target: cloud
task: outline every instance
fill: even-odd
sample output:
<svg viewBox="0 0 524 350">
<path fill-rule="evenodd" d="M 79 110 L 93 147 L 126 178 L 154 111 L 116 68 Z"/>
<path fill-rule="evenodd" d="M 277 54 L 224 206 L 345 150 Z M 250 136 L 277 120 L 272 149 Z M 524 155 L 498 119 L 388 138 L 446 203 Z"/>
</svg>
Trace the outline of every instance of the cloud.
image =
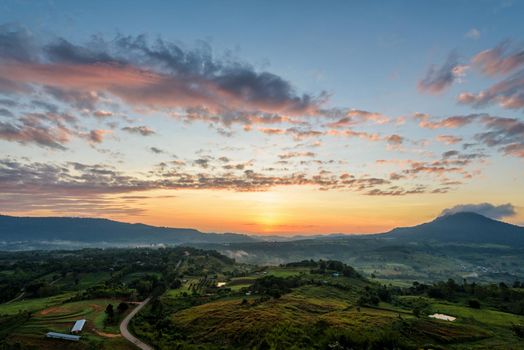
<svg viewBox="0 0 524 350">
<path fill-rule="evenodd" d="M 325 125 L 330 128 L 339 128 L 350 127 L 359 124 L 370 122 L 381 125 L 386 124 L 390 122 L 390 118 L 380 113 L 356 109 L 349 109 L 333 108 L 331 109 L 326 109 L 319 111 L 322 116 L 332 119 L 338 119 L 334 122 L 328 123 Z"/>
<path fill-rule="evenodd" d="M 454 82 L 465 74 L 465 70 L 469 67 L 459 64 L 457 55 L 455 53 L 451 53 L 444 64 L 440 67 L 433 65 L 427 70 L 425 77 L 418 82 L 418 87 L 419 91 L 432 94 L 437 94 L 442 92 Z"/>
<path fill-rule="evenodd" d="M 464 116 L 453 116 L 439 119 L 433 118 L 430 115 L 422 113 L 416 113 L 414 116 L 415 120 L 419 121 L 419 126 L 423 128 L 435 129 L 446 128 L 455 128 L 462 127 L 466 125 L 470 124 L 479 118 L 482 114 L 472 114 Z"/>
<path fill-rule="evenodd" d="M 155 147 L 150 147 L 149 150 L 154 153 L 157 154 L 161 154 L 165 153 L 165 151 L 159 148 Z"/>
<path fill-rule="evenodd" d="M 386 138 L 387 143 L 393 146 L 400 146 L 404 142 L 405 138 L 399 135 L 395 134 L 394 134 L 387 137 Z"/>
<path fill-rule="evenodd" d="M 516 215 L 516 211 L 514 206 L 510 203 L 499 205 L 495 205 L 488 203 L 482 203 L 478 204 L 467 204 L 457 205 L 451 208 L 445 209 L 441 212 L 440 216 L 448 215 L 453 214 L 460 212 L 473 212 L 494 219 L 500 219 L 506 217 L 510 217 Z"/>
<path fill-rule="evenodd" d="M 233 165 L 234 169 L 221 172 L 215 169 L 206 173 L 201 170 L 192 171 L 185 168 L 185 163 L 176 162 L 162 163 L 148 172 L 146 176 L 123 172 L 105 164 L 87 164 L 75 162 L 57 163 L 22 162 L 9 158 L 0 159 L 0 199 L 4 196 L 14 197 L 18 195 L 22 199 L 26 197 L 57 198 L 63 199 L 68 198 L 98 198 L 102 196 L 140 192 L 159 189 L 172 190 L 190 189 L 195 190 L 208 189 L 242 191 L 265 191 L 276 186 L 313 186 L 322 190 L 345 189 L 368 194 L 373 190 L 389 191 L 392 186 L 397 186 L 395 189 L 409 195 L 412 189 L 404 189 L 402 186 L 392 185 L 392 180 L 365 175 L 359 176 L 345 173 L 339 176 L 322 170 L 313 175 L 299 172 L 285 175 L 271 175 L 244 168 L 251 165 L 251 162 Z M 201 158 L 197 162 L 201 169 L 213 168 L 210 163 L 213 159 Z M 380 195 L 377 191 L 371 195 Z"/>
<path fill-rule="evenodd" d="M 93 143 L 102 143 L 103 140 L 106 134 L 108 134 L 113 133 L 109 130 L 106 130 L 99 129 L 95 130 L 92 130 L 86 135 L 88 140 Z"/>
<path fill-rule="evenodd" d="M 460 142 L 463 140 L 462 137 L 459 137 L 451 135 L 437 135 L 436 138 L 436 140 L 443 143 L 448 145 L 452 145 Z"/>
<path fill-rule="evenodd" d="M 492 104 L 497 104 L 506 109 L 520 109 L 524 108 L 524 69 L 495 84 L 488 88 L 477 93 L 465 92 L 460 93 L 457 98 L 458 102 L 462 104 L 472 105 L 473 107 L 477 108 Z"/>
<path fill-rule="evenodd" d="M 487 131 L 478 133 L 473 137 L 477 140 L 490 147 L 497 147 L 503 154 L 524 158 L 524 122 L 521 121 L 515 118 L 505 118 L 485 115 L 481 120 Z"/>
<path fill-rule="evenodd" d="M 7 117 L 11 118 L 14 117 L 14 114 L 9 110 L 5 108 L 0 108 L 0 117 Z"/>
<path fill-rule="evenodd" d="M 65 150 L 66 148 L 64 144 L 68 142 L 73 133 L 63 122 L 68 120 L 67 117 L 53 114 L 37 114 L 28 114 L 20 118 L 15 122 L 0 122 L 0 139 L 16 142 L 24 145 L 31 144 L 35 144 L 43 147 L 60 150 Z"/>
<path fill-rule="evenodd" d="M 476 28 L 471 28 L 469 31 L 464 34 L 465 37 L 471 39 L 479 39 L 481 35 L 480 31 Z"/>
<path fill-rule="evenodd" d="M 83 89 L 76 90 L 65 88 L 61 88 L 53 86 L 44 86 L 43 91 L 55 99 L 59 101 L 70 105 L 80 110 L 84 110 L 93 111 L 95 116 L 100 117 L 104 117 L 108 116 L 100 113 L 100 111 L 95 111 L 98 105 L 104 98 L 104 94 L 93 90 L 87 91 L 81 90 Z"/>
<path fill-rule="evenodd" d="M 156 134 L 156 132 L 150 128 L 146 126 L 141 126 L 131 127 L 127 126 L 129 127 L 123 127 L 122 130 L 129 133 L 142 135 L 143 136 L 148 136 Z"/>
<path fill-rule="evenodd" d="M 29 32 L 11 28 L 0 28 L 0 75 L 6 81 L 1 85 L 5 89 L 18 90 L 22 87 L 36 84 L 46 87 L 56 98 L 79 106 L 83 104 L 92 110 L 95 99 L 89 99 L 89 93 L 110 94 L 132 105 L 156 110 L 167 109 L 205 107 L 215 115 L 230 111 L 258 112 L 306 115 L 313 114 L 328 96 L 324 93 L 314 96 L 307 94 L 298 94 L 288 81 L 277 75 L 266 71 L 258 72 L 250 65 L 230 58 L 223 60 L 215 58 L 207 44 L 193 50 L 188 50 L 159 38 L 151 43 L 145 35 L 133 36 L 118 36 L 108 41 L 98 36 L 89 43 L 78 45 L 61 38 L 40 45 Z"/>
<path fill-rule="evenodd" d="M 314 157 L 317 155 L 313 152 L 289 152 L 287 153 L 279 154 L 278 157 L 283 160 L 288 159 L 299 157 Z"/>
<path fill-rule="evenodd" d="M 524 65 L 524 48 L 517 48 L 510 51 L 510 41 L 504 41 L 494 48 L 483 51 L 479 53 L 472 58 L 472 63 L 477 67 L 485 74 L 489 76 L 492 76 L 500 74 L 506 74 Z"/>
<path fill-rule="evenodd" d="M 472 65 L 477 68 L 486 76 L 491 77 L 501 75 L 505 76 L 505 78 L 489 87 L 476 93 L 472 92 L 461 92 L 457 97 L 457 101 L 462 104 L 470 105 L 477 108 L 493 104 L 497 104 L 503 108 L 508 109 L 520 109 L 524 108 L 524 49 L 520 47 L 512 49 L 509 41 L 505 41 L 493 48 L 480 52 L 471 59 Z"/>
<path fill-rule="evenodd" d="M 113 115 L 113 112 L 109 111 L 102 110 L 98 110 L 93 113 L 94 116 L 100 118 L 104 118 L 109 117 Z"/>
</svg>

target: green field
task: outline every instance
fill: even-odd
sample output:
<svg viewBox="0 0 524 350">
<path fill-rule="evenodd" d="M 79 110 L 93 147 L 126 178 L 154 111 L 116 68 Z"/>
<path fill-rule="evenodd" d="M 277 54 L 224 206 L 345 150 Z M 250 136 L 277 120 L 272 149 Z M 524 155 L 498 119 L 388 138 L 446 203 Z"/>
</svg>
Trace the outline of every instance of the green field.
<svg viewBox="0 0 524 350">
<path fill-rule="evenodd" d="M 31 312 L 40 310 L 56 305 L 60 304 L 74 295 L 73 293 L 66 293 L 50 297 L 44 298 L 28 299 L 16 301 L 16 302 L 0 304 L 0 315 L 2 314 L 7 315 L 16 314 L 22 311 L 31 311 Z"/>
<path fill-rule="evenodd" d="M 112 348 L 126 349 L 130 348 L 126 340 L 122 339 L 119 334 L 118 325 L 105 326 L 104 321 L 106 317 L 105 312 L 106 306 L 111 303 L 116 307 L 120 302 L 120 300 L 112 299 L 103 299 L 85 300 L 73 302 L 60 303 L 58 298 L 51 303 L 47 300 L 32 300 L 32 305 L 34 312 L 29 320 L 19 327 L 13 330 L 9 338 L 14 341 L 18 339 L 23 339 L 23 343 L 30 344 L 39 348 L 63 348 L 65 345 L 63 341 L 45 338 L 45 334 L 50 331 L 64 333 L 69 333 L 71 328 L 76 320 L 86 318 L 87 322 L 81 335 L 82 339 L 80 343 L 69 343 L 66 347 L 78 349 L 82 349 L 86 346 L 91 346 L 94 344 L 99 344 L 101 348 L 114 349 Z M 10 306 L 11 311 L 17 308 L 26 305 L 27 301 L 12 304 L 15 306 Z M 34 311 L 39 308 L 40 310 Z"/>
</svg>

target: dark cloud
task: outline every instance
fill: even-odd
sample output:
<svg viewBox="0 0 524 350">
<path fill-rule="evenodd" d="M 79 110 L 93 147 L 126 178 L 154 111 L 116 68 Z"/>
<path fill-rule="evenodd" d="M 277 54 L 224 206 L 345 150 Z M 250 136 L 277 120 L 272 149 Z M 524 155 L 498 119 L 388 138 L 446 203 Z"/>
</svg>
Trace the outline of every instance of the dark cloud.
<svg viewBox="0 0 524 350">
<path fill-rule="evenodd" d="M 55 105 L 51 103 L 37 100 L 32 100 L 31 103 L 32 107 L 38 110 L 43 110 L 50 113 L 58 113 L 59 109 L 58 106 Z"/>
<path fill-rule="evenodd" d="M 93 91 L 87 91 L 68 89 L 64 89 L 56 87 L 49 86 L 45 86 L 43 91 L 50 95 L 57 100 L 71 105 L 80 110 L 85 110 L 94 111 L 103 96 L 99 92 Z"/>
<path fill-rule="evenodd" d="M 201 158 L 194 160 L 194 164 L 202 168 L 207 169 L 209 167 L 210 159 L 208 158 Z"/>
<path fill-rule="evenodd" d="M 458 57 L 455 53 L 451 53 L 444 64 L 440 67 L 433 65 L 429 68 L 424 78 L 418 82 L 418 89 L 422 92 L 436 94 L 442 92 L 464 73 L 465 66 L 459 65 L 458 61 Z"/>
<path fill-rule="evenodd" d="M 14 117 L 14 114 L 9 110 L 5 108 L 0 108 L 0 117 L 6 117 L 10 118 Z"/>
<path fill-rule="evenodd" d="M 215 189 L 241 191 L 264 191 L 277 186 L 315 186 L 322 190 L 345 189 L 370 194 L 375 189 L 387 192 L 391 190 L 391 180 L 374 177 L 345 174 L 338 176 L 325 171 L 319 171 L 315 176 L 298 172 L 282 176 L 265 174 L 244 168 L 251 163 L 239 163 L 235 165 L 235 172 L 192 172 L 182 169 L 186 164 L 162 163 L 150 171 L 146 177 L 121 172 L 110 166 L 101 164 L 92 165 L 75 162 L 58 164 L 33 162 L 29 163 L 8 158 L 0 160 L 0 197 L 19 195 L 21 197 L 46 195 L 50 198 L 97 198 L 101 196 L 159 189 Z M 404 189 L 398 185 L 395 190 L 407 194 L 416 193 L 411 189 Z M 210 159 L 205 159 L 200 163 L 209 165 Z M 380 191 L 374 191 L 372 195 L 379 195 Z"/>
<path fill-rule="evenodd" d="M 391 187 L 384 190 L 380 189 L 373 189 L 367 192 L 366 195 L 373 196 L 403 196 L 413 194 L 419 194 L 427 192 L 427 186 L 417 186 L 411 189 L 406 189 L 396 186 Z M 431 191 L 436 194 L 435 190 Z"/>
<path fill-rule="evenodd" d="M 279 158 L 284 160 L 298 157 L 314 157 L 317 155 L 313 152 L 308 151 L 306 152 L 289 152 L 281 154 L 278 155 Z"/>
<path fill-rule="evenodd" d="M 259 72 L 250 65 L 228 57 L 222 60 L 215 57 L 207 44 L 191 51 L 159 38 L 153 41 L 147 39 L 146 35 L 132 36 L 118 36 L 112 40 L 96 37 L 86 44 L 76 44 L 60 38 L 43 45 L 35 45 L 30 33 L 24 30 L 1 27 L 0 32 L 0 72 L 6 81 L 2 84 L 3 89 L 15 88 L 17 84 L 36 84 L 46 86 L 56 98 L 78 104 L 86 101 L 63 93 L 68 90 L 78 95 L 96 91 L 113 95 L 130 104 L 146 107 L 163 108 L 193 108 L 204 107 L 216 114 L 232 111 L 298 114 L 312 114 L 327 96 L 323 93 L 317 96 L 297 93 L 288 81 L 277 75 L 269 72 Z"/>
<path fill-rule="evenodd" d="M 405 139 L 402 136 L 395 134 L 389 136 L 387 136 L 386 139 L 387 143 L 393 146 L 401 146 Z"/>
<path fill-rule="evenodd" d="M 10 99 L 2 98 L 4 99 L 0 98 L 0 105 L 2 105 L 8 107 L 14 107 L 18 105 L 19 104 L 15 101 Z"/>
<path fill-rule="evenodd" d="M 16 24 L 5 24 L 0 26 L 0 60 L 24 62 L 31 62 L 37 59 L 38 48 L 35 40 L 31 32 L 24 27 Z"/>
<path fill-rule="evenodd" d="M 148 136 L 156 134 L 156 132 L 150 128 L 146 126 L 141 126 L 131 127 L 127 126 L 129 127 L 123 127 L 122 130 L 133 134 L 139 134 L 143 136 Z"/>
<path fill-rule="evenodd" d="M 491 116 L 486 116 L 480 119 L 487 131 L 475 134 L 475 139 L 487 146 L 491 147 L 495 147 L 505 154 L 514 156 L 524 158 L 524 122 L 514 118 L 506 118 Z"/>
<path fill-rule="evenodd" d="M 61 150 L 65 150 L 67 148 L 63 145 L 68 142 L 72 133 L 66 126 L 59 122 L 54 125 L 50 124 L 47 116 L 40 114 L 35 114 L 31 115 L 27 115 L 19 120 L 18 122 L 0 122 L 0 139 L 16 142 L 23 144 L 35 144 L 44 147 Z"/>
<path fill-rule="evenodd" d="M 165 151 L 159 148 L 155 147 L 150 147 L 149 150 L 154 153 L 157 154 L 161 154 L 165 153 Z"/>
<path fill-rule="evenodd" d="M 453 214 L 460 212 L 472 212 L 483 215 L 490 218 L 495 219 L 499 219 L 516 215 L 516 211 L 514 206 L 510 203 L 499 205 L 495 205 L 488 203 L 481 203 L 479 204 L 467 204 L 457 205 L 451 208 L 444 209 L 440 215 L 441 216 Z"/>
</svg>

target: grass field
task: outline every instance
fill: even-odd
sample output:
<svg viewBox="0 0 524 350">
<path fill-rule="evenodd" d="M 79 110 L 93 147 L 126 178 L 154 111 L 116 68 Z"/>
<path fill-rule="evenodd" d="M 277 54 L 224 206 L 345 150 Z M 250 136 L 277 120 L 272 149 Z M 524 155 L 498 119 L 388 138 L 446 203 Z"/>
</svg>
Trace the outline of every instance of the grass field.
<svg viewBox="0 0 524 350">
<path fill-rule="evenodd" d="M 468 307 L 447 303 L 432 303 L 432 308 L 437 312 L 453 315 L 459 319 L 471 319 L 477 322 L 492 326 L 504 327 L 511 324 L 524 324 L 524 316 L 515 315 L 498 311 L 487 309 L 473 309 Z"/>
<path fill-rule="evenodd" d="M 289 349 L 307 348 L 311 343 L 310 335 L 318 331 L 318 327 L 328 327 L 342 331 L 350 329 L 357 334 L 370 334 L 388 330 L 401 334 L 412 334 L 413 339 L 406 337 L 407 341 L 415 339 L 419 343 L 449 343 L 449 349 L 468 349 L 468 345 L 477 342 L 495 345 L 497 340 L 492 332 L 476 325 L 448 323 L 425 318 L 417 319 L 411 312 L 382 302 L 378 307 L 359 307 L 355 305 L 357 294 L 329 286 L 303 286 L 279 298 L 257 303 L 256 297 L 250 297 L 248 303 L 242 303 L 242 297 L 212 302 L 189 308 L 176 313 L 172 317 L 173 324 L 187 335 L 189 343 L 200 344 L 213 344 L 226 347 L 241 344 L 248 346 L 255 346 L 264 338 L 271 344 L 272 340 L 278 339 L 279 344 L 288 344 Z M 245 345 L 245 339 L 252 339 L 252 343 Z M 411 329 L 415 325 L 416 333 Z"/>
<path fill-rule="evenodd" d="M 19 329 L 19 332 L 24 334 L 41 332 L 42 334 L 49 331 L 68 332 L 75 320 L 82 319 L 87 319 L 86 330 L 96 329 L 101 331 L 105 331 L 104 324 L 106 306 L 111 303 L 116 307 L 120 302 L 119 300 L 109 299 L 95 299 L 66 303 L 45 308 L 35 313 L 27 323 Z"/>
<path fill-rule="evenodd" d="M 15 314 L 21 311 L 36 311 L 40 310 L 56 305 L 63 303 L 66 300 L 72 297 L 75 293 L 66 293 L 46 298 L 24 299 L 12 303 L 4 304 L 0 304 L 0 314 L 8 315 Z"/>
<path fill-rule="evenodd" d="M 307 268 L 289 268 L 271 267 L 262 272 L 262 276 L 265 275 L 272 275 L 278 277 L 284 277 L 297 276 L 301 274 L 305 274 L 309 273 L 309 269 Z"/>
<path fill-rule="evenodd" d="M 70 274 L 65 277 L 58 280 L 54 283 L 55 286 L 63 288 L 67 288 L 84 289 L 90 287 L 106 280 L 111 276 L 109 272 L 90 272 L 77 275 L 79 276 L 74 276 Z M 78 278 L 78 284 L 76 284 L 74 280 Z"/>
<path fill-rule="evenodd" d="M 88 348 L 97 343 L 98 348 L 111 349 L 131 349 L 130 345 L 119 334 L 118 324 L 105 326 L 104 321 L 106 317 L 105 310 L 108 304 L 112 304 L 115 308 L 121 301 L 114 299 L 94 299 L 62 303 L 70 295 L 66 294 L 58 297 L 26 300 L 10 304 L 0 305 L 2 312 L 16 313 L 20 310 L 29 310 L 33 311 L 31 318 L 21 326 L 15 329 L 10 337 L 11 341 L 18 341 L 24 344 L 34 346 L 39 349 L 60 349 L 64 348 L 79 349 Z M 45 338 L 45 334 L 51 331 L 65 333 L 69 333 L 75 321 L 81 319 L 87 319 L 82 335 L 82 340 L 78 343 L 65 342 L 66 346 L 63 341 Z"/>
<path fill-rule="evenodd" d="M 156 272 L 133 272 L 135 273 L 130 273 L 124 276 L 124 277 L 122 280 L 123 283 L 129 283 L 133 281 L 134 280 L 138 280 L 142 278 L 147 275 L 155 275 L 156 277 L 160 277 L 161 275 L 160 273 Z"/>
</svg>

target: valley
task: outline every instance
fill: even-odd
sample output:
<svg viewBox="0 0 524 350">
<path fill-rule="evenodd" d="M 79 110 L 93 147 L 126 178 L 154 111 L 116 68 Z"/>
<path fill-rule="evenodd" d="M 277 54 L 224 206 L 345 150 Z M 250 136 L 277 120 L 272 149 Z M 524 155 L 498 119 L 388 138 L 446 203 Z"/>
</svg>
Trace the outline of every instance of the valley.
<svg viewBox="0 0 524 350">
<path fill-rule="evenodd" d="M 133 345 L 120 335 L 119 324 L 140 301 L 151 298 L 150 302 L 129 321 L 129 332 L 155 349 L 415 349 L 423 347 L 437 349 L 521 349 L 524 326 L 524 283 L 480 283 L 449 279 L 442 282 L 385 283 L 377 278 L 370 278 L 351 266 L 335 260 L 306 260 L 271 266 L 240 263 L 217 252 L 186 247 L 177 248 L 91 249 L 64 251 L 0 252 L 0 265 L 3 302 L 0 306 L 2 348 L 33 349 L 134 349 Z M 81 318 L 88 320 L 79 342 L 45 338 L 47 332 L 68 332 L 74 321 Z M 431 318 L 436 314 L 448 315 L 457 319 L 448 321 Z M 25 295 L 16 301 L 12 299 L 22 289 Z M 9 293 L 8 285 L 20 286 Z"/>
</svg>

